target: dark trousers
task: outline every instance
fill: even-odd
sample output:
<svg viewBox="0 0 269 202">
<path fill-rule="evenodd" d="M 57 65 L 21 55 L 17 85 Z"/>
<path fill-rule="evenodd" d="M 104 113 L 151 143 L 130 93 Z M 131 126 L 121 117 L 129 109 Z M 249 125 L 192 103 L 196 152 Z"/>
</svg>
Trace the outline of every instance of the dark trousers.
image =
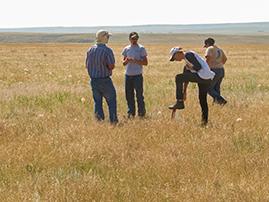
<svg viewBox="0 0 269 202">
<path fill-rule="evenodd" d="M 135 108 L 135 93 L 136 95 L 138 110 L 138 115 L 140 116 L 144 116 L 146 112 L 145 107 L 143 92 L 143 78 L 142 74 L 140 75 L 130 76 L 126 75 L 125 78 L 125 92 L 128 108 L 128 115 L 135 116 L 136 111 Z"/>
<path fill-rule="evenodd" d="M 206 80 L 199 77 L 197 73 L 193 73 L 189 71 L 184 71 L 184 73 L 176 75 L 176 96 L 177 100 L 183 100 L 183 83 L 188 82 L 193 82 L 198 84 L 199 92 L 199 101 L 202 113 L 202 121 L 203 123 L 207 123 L 208 121 L 208 109 L 207 98 L 207 94 L 211 81 L 212 80 Z"/>
<path fill-rule="evenodd" d="M 113 84 L 113 83 L 110 77 L 106 78 L 91 79 L 90 83 L 91 83 L 93 97 L 94 99 L 94 106 L 95 116 L 97 120 L 104 120 L 103 103 L 103 97 L 104 97 L 108 105 L 110 122 L 112 123 L 116 123 L 118 122 L 117 113 L 116 91 Z"/>
<path fill-rule="evenodd" d="M 209 88 L 208 94 L 214 99 L 214 102 L 221 103 L 226 100 L 221 96 L 221 92 L 220 89 L 221 83 L 224 77 L 225 72 L 224 69 L 225 68 L 214 68 L 210 69 L 214 72 L 215 72 L 215 76 Z"/>
</svg>

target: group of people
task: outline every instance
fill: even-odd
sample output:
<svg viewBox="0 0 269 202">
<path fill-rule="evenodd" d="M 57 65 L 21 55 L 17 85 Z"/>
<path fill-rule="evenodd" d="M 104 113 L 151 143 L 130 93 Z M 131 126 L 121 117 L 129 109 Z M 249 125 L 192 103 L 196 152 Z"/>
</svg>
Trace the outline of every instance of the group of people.
<svg viewBox="0 0 269 202">
<path fill-rule="evenodd" d="M 180 47 L 175 47 L 170 50 L 170 61 L 185 61 L 183 73 L 176 75 L 176 103 L 170 106 L 169 109 L 174 110 L 184 109 L 184 103 L 187 97 L 187 87 L 189 82 L 194 82 L 198 84 L 199 94 L 199 100 L 202 112 L 202 124 L 207 124 L 208 120 L 208 113 L 207 94 L 213 97 L 213 102 L 224 106 L 227 102 L 221 95 L 220 87 L 224 74 L 224 65 L 227 59 L 222 49 L 218 48 L 215 44 L 214 39 L 209 38 L 204 41 L 204 46 L 206 50 L 205 56 L 206 60 L 193 51 L 185 51 Z M 105 30 L 99 30 L 96 34 L 96 44 L 89 48 L 86 59 L 86 67 L 88 71 L 94 102 L 94 111 L 96 119 L 100 121 L 105 120 L 103 109 L 103 97 L 108 105 L 110 122 L 114 124 L 118 122 L 117 111 L 116 91 L 111 78 L 112 72 L 115 67 L 115 59 L 112 49 L 107 46 L 111 34 Z M 143 91 L 143 66 L 148 65 L 147 52 L 145 48 L 138 42 L 139 36 L 137 32 L 131 32 L 129 35 L 130 44 L 123 49 L 122 54 L 123 59 L 122 64 L 126 67 L 125 76 L 125 94 L 128 108 L 127 113 L 129 119 L 136 115 L 135 95 L 137 101 L 138 117 L 144 117 L 146 113 Z"/>
</svg>

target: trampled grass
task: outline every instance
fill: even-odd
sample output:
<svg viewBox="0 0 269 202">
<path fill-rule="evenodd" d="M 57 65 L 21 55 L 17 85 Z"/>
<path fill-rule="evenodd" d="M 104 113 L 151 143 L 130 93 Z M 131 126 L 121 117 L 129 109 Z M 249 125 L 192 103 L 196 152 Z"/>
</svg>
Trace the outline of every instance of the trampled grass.
<svg viewBox="0 0 269 202">
<path fill-rule="evenodd" d="M 172 44 L 143 42 L 149 53 L 149 66 L 144 69 L 145 100 L 147 108 L 147 119 L 142 119 L 126 120 L 126 103 L 124 95 L 124 69 L 121 64 L 121 51 L 126 43 L 113 43 L 113 37 L 111 46 L 115 53 L 117 64 L 113 75 L 113 79 L 117 92 L 120 126 L 112 127 L 108 122 L 96 123 L 93 118 L 93 101 L 88 83 L 88 76 L 84 66 L 85 54 L 89 44 L 0 44 L 0 104 L 1 108 L 0 121 L 0 201 L 153 201 L 269 201 L 269 126 L 268 122 L 269 110 L 269 45 L 256 44 L 226 43 L 220 44 L 227 54 L 226 76 L 223 82 L 222 90 L 229 103 L 225 107 L 211 105 L 212 100 L 209 96 L 209 124 L 207 128 L 200 127 L 200 109 L 198 103 L 196 84 L 189 85 L 186 109 L 178 113 L 175 120 L 171 120 L 167 106 L 175 101 L 175 87 L 174 78 L 176 74 L 182 71 L 183 63 L 168 63 L 168 53 Z M 192 49 L 203 54 L 202 43 L 185 44 L 185 49 Z"/>
</svg>

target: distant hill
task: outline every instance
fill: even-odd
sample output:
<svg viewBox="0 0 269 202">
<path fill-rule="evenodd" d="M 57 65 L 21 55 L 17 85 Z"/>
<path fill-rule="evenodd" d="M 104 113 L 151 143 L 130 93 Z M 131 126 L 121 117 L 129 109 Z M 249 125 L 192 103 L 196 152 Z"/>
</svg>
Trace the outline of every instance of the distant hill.
<svg viewBox="0 0 269 202">
<path fill-rule="evenodd" d="M 71 34 L 82 33 L 80 34 L 87 33 L 94 33 L 100 29 L 106 29 L 113 33 L 128 33 L 132 31 L 136 31 L 140 33 L 184 33 L 203 34 L 207 34 L 212 33 L 210 34 L 241 35 L 269 35 L 269 22 L 258 22 L 254 23 L 238 23 L 216 24 L 203 24 L 181 25 L 148 25 L 126 26 L 120 26 L 86 27 L 44 27 L 22 28 L 0 28 L 0 32 L 9 32 L 15 33 L 19 32 L 28 33 L 46 33 Z"/>
<path fill-rule="evenodd" d="M 180 43 L 181 45 L 198 44 L 203 42 L 206 37 L 212 37 L 216 39 L 218 43 L 225 44 L 269 44 L 269 35 L 231 35 L 209 34 L 201 34 L 167 33 L 160 34 L 152 33 L 140 33 L 140 42 L 143 44 L 171 44 Z M 86 43 L 90 44 L 94 43 L 95 39 L 95 33 L 83 34 L 68 34 L 60 33 L 62 34 L 50 33 L 0 33 L 0 43 Z M 129 43 L 127 33 L 114 33 L 109 43 Z"/>
</svg>

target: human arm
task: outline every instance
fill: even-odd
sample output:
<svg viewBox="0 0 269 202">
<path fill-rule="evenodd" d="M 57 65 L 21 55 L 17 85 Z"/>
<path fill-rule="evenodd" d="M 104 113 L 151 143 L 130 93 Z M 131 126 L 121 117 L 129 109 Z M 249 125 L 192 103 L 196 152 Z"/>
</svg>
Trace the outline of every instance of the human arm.
<svg viewBox="0 0 269 202">
<path fill-rule="evenodd" d="M 123 57 L 122 64 L 125 66 L 129 63 L 130 59 L 131 58 L 127 57 L 127 48 L 125 47 L 122 52 L 123 53 L 121 53 Z"/>
<path fill-rule="evenodd" d="M 114 55 L 112 50 L 110 49 L 108 53 L 107 54 L 107 67 L 109 70 L 113 70 L 115 67 L 115 60 Z"/>
<path fill-rule="evenodd" d="M 205 56 L 207 64 L 210 64 L 211 63 L 213 59 L 212 56 L 206 55 L 208 56 Z"/>
<path fill-rule="evenodd" d="M 225 62 L 226 64 L 227 58 L 224 52 L 222 51 L 223 56 L 222 59 L 222 63 L 224 66 Z"/>
<path fill-rule="evenodd" d="M 186 64 L 187 68 L 187 69 L 192 70 L 199 71 L 202 67 L 198 60 L 196 58 L 194 54 L 195 53 L 189 52 L 188 51 L 185 55 L 185 57 L 187 65 Z"/>
<path fill-rule="evenodd" d="M 142 45 L 139 50 L 140 50 L 140 59 L 138 60 L 134 58 L 135 59 L 131 61 L 134 63 L 142 66 L 147 66 L 148 64 L 147 54 L 146 50 Z"/>
<path fill-rule="evenodd" d="M 144 56 L 142 59 L 142 60 L 131 59 L 130 62 L 143 66 L 147 66 L 148 65 L 148 61 L 147 56 Z"/>
<path fill-rule="evenodd" d="M 124 57 L 122 63 L 124 66 L 128 64 L 129 62 L 129 58 L 125 56 Z"/>
<path fill-rule="evenodd" d="M 88 66 L 88 55 L 87 53 L 85 64 L 86 70 Z"/>
<path fill-rule="evenodd" d="M 87 70 L 89 63 L 89 57 L 90 59 L 89 55 L 90 49 L 86 54 L 85 66 Z"/>
<path fill-rule="evenodd" d="M 108 64 L 108 69 L 113 70 L 115 68 L 115 64 Z"/>
<path fill-rule="evenodd" d="M 212 47 L 208 47 L 206 50 L 205 55 L 206 61 L 208 65 L 211 64 L 214 58 L 213 57 L 213 51 Z"/>
</svg>

